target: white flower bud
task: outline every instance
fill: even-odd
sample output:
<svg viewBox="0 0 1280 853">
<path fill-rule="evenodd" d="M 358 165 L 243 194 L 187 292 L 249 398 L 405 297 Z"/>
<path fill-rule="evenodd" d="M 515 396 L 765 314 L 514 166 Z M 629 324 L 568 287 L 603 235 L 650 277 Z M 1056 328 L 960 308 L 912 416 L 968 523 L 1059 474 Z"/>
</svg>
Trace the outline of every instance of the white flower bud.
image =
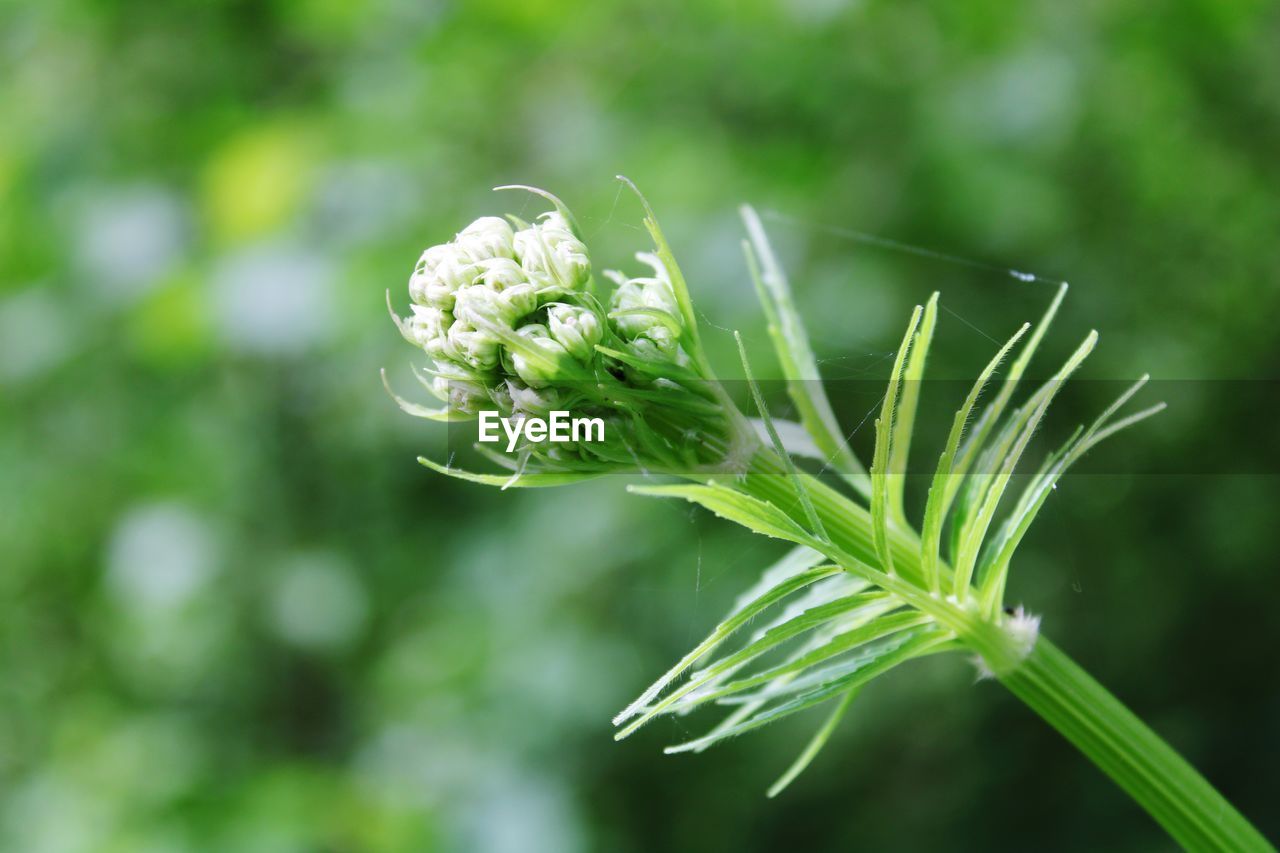
<svg viewBox="0 0 1280 853">
<path fill-rule="evenodd" d="M 554 303 L 548 306 L 548 323 L 551 337 L 563 346 L 569 353 L 582 362 L 589 362 L 595 355 L 594 347 L 601 341 L 603 332 L 599 318 L 594 312 L 586 308 L 560 303 Z"/>
<path fill-rule="evenodd" d="M 513 328 L 517 318 L 502 294 L 482 285 L 473 285 L 459 289 L 455 295 L 454 317 L 476 328 L 482 329 L 489 325 Z"/>
<path fill-rule="evenodd" d="M 482 329 L 492 325 L 513 329 L 518 322 L 538 308 L 538 298 L 533 286 L 526 282 L 502 291 L 495 291 L 482 285 L 466 286 L 457 292 L 453 314 L 458 319 Z"/>
<path fill-rule="evenodd" d="M 522 267 L 515 261 L 509 258 L 495 258 L 478 262 L 479 274 L 476 279 L 477 283 L 498 291 L 502 291 L 528 282 Z"/>
<path fill-rule="evenodd" d="M 488 371 L 495 368 L 499 361 L 499 342 L 489 333 L 477 330 L 467 323 L 456 321 L 450 328 L 447 336 L 448 344 L 453 350 L 457 360 L 477 370 Z"/>
<path fill-rule="evenodd" d="M 507 380 L 506 387 L 508 396 L 511 401 L 511 408 L 513 412 L 534 415 L 544 415 L 553 410 L 564 408 L 560 394 L 554 388 L 534 389 L 516 380 Z"/>
<path fill-rule="evenodd" d="M 454 302 L 454 293 L 460 288 L 470 285 L 479 271 L 473 263 L 460 255 L 456 246 L 446 244 L 433 247 L 424 252 L 410 281 L 410 295 L 414 303 L 427 305 L 446 310 L 452 310 Z"/>
<path fill-rule="evenodd" d="M 567 221 L 558 212 L 543 214 L 540 222 L 518 232 L 514 236 L 513 245 L 522 267 L 528 276 L 537 286 L 544 298 L 552 298 L 583 287 L 590 275 L 590 262 L 586 247 L 573 233 Z"/>
<path fill-rule="evenodd" d="M 536 359 L 525 353 L 509 347 L 504 349 L 503 363 L 511 373 L 515 374 L 532 388 L 543 388 L 555 381 L 560 375 L 560 364 L 566 359 L 570 357 L 564 346 L 552 338 L 546 326 L 539 324 L 529 324 L 517 330 L 517 334 L 525 340 L 526 344 L 539 350 L 543 358 Z M 551 365 L 544 363 L 549 358 Z"/>
<path fill-rule="evenodd" d="M 412 314 L 405 320 L 404 327 L 406 338 L 432 355 L 439 355 L 441 346 L 454 319 L 451 313 L 437 308 L 415 304 L 411 306 Z"/>
<path fill-rule="evenodd" d="M 621 281 L 611 298 L 611 311 L 618 312 L 642 309 L 662 312 L 667 317 L 662 319 L 646 314 L 625 315 L 612 318 L 616 331 L 624 338 L 636 338 L 656 326 L 681 328 L 682 324 L 678 306 L 673 292 L 666 280 L 659 278 L 637 278 Z"/>
<path fill-rule="evenodd" d="M 432 379 L 432 386 L 437 395 L 446 400 L 448 409 L 465 414 L 474 414 L 482 408 L 487 402 L 487 396 L 483 387 L 477 383 L 445 376 L 437 376 Z"/>
<path fill-rule="evenodd" d="M 470 224 L 457 235 L 455 242 L 459 252 L 465 259 L 474 263 L 497 258 L 513 258 L 515 254 L 513 242 L 513 231 L 507 221 L 499 217 L 481 217 Z"/>
<path fill-rule="evenodd" d="M 679 353 L 678 342 L 673 333 L 663 325 L 655 325 L 647 330 L 641 335 L 626 344 L 626 349 L 637 358 L 649 362 L 670 362 L 677 361 Z"/>
<path fill-rule="evenodd" d="M 535 288 L 532 284 L 526 282 L 504 290 L 501 295 L 518 321 L 537 310 L 539 302 L 538 295 Z"/>
</svg>

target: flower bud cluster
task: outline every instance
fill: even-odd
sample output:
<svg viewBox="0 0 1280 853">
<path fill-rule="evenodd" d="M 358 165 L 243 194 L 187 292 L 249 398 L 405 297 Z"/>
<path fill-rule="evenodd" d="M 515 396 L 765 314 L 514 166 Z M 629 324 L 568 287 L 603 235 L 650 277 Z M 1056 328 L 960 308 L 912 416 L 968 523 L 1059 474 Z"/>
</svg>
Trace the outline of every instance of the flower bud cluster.
<svg viewBox="0 0 1280 853">
<path fill-rule="evenodd" d="M 410 279 L 411 316 L 396 319 L 403 336 L 433 359 L 429 388 L 445 403 L 445 412 L 430 414 L 452 418 L 494 408 L 504 415 L 544 415 L 559 408 L 606 419 L 608 441 L 591 445 L 542 447 L 529 450 L 544 461 L 561 467 L 702 464 L 715 457 L 729 428 L 729 415 L 718 416 L 723 395 L 713 389 L 714 377 L 702 375 L 687 349 L 697 338 L 687 330 L 670 271 L 657 254 L 639 253 L 636 258 L 651 269 L 650 275 L 632 278 L 611 270 L 605 274 L 617 285 L 608 299 L 596 297 L 589 253 L 561 209 L 540 216 L 533 224 L 493 217 L 478 218 L 449 242 L 423 251 Z"/>
<path fill-rule="evenodd" d="M 592 359 L 603 332 L 603 320 L 591 308 L 573 303 L 590 279 L 590 264 L 585 245 L 576 237 L 564 215 L 553 211 L 542 215 L 536 223 L 515 229 L 501 217 L 481 217 L 465 228 L 452 241 L 424 250 L 409 281 L 412 315 L 398 322 L 405 337 L 433 358 L 438 376 L 434 387 L 454 412 L 471 413 L 490 403 L 498 406 L 555 404 L 556 400 L 524 392 L 551 386 L 571 358 L 585 364 Z"/>
</svg>

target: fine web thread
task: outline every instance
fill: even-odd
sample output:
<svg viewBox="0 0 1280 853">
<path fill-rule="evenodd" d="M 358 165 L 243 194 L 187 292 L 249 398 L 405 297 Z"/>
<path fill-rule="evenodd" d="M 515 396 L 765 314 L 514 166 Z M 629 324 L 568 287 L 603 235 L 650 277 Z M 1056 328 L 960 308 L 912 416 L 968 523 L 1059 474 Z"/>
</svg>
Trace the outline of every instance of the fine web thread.
<svg viewBox="0 0 1280 853">
<path fill-rule="evenodd" d="M 1066 283 L 1062 280 L 1012 268 L 989 263 L 908 243 L 850 228 L 800 219 L 777 211 L 765 209 L 762 213 L 763 218 L 801 228 L 823 232 L 849 240 L 889 250 L 1003 275 L 1025 283 L 1035 283 L 1056 286 Z"/>
<path fill-rule="evenodd" d="M 771 209 L 761 210 L 762 218 L 797 228 L 826 234 L 877 248 L 1008 277 L 1023 283 L 1049 285 L 1056 287 L 1066 284 L 1063 280 L 986 262 L 909 243 L 851 228 L 806 220 Z M 943 309 L 977 333 L 998 344 L 996 339 L 945 305 Z M 845 438 L 846 444 L 860 431 L 879 404 L 876 404 Z M 824 461 L 820 473 L 825 474 L 834 467 L 833 457 Z"/>
</svg>

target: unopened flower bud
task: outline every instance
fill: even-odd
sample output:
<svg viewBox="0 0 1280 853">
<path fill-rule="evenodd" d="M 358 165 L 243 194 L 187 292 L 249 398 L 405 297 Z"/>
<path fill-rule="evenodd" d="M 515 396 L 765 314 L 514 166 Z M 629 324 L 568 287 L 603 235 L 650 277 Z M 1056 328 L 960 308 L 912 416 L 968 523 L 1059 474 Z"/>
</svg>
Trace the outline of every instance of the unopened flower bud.
<svg viewBox="0 0 1280 853">
<path fill-rule="evenodd" d="M 490 216 L 477 219 L 460 232 L 454 241 L 461 255 L 469 261 L 475 263 L 497 258 L 514 258 L 513 232 L 511 226 L 503 218 Z"/>
<path fill-rule="evenodd" d="M 554 298 L 584 286 L 590 275 L 590 262 L 586 247 L 573 233 L 567 221 L 557 212 L 542 215 L 541 221 L 516 233 L 513 244 L 522 267 L 528 276 L 537 286 L 544 298 Z"/>
<path fill-rule="evenodd" d="M 457 290 L 453 314 L 457 319 L 479 329 L 494 326 L 513 328 L 518 318 L 503 294 L 482 285 L 473 285 Z"/>
<path fill-rule="evenodd" d="M 507 394 L 511 402 L 511 411 L 518 413 L 543 416 L 553 410 L 564 408 L 561 396 L 555 389 L 549 388 L 538 389 L 532 388 L 516 380 L 508 380 L 506 384 Z"/>
<path fill-rule="evenodd" d="M 504 290 L 501 294 L 509 309 L 519 321 L 538 309 L 539 299 L 535 288 L 531 283 L 526 282 Z"/>
<path fill-rule="evenodd" d="M 454 319 L 451 313 L 437 308 L 415 304 L 411 306 L 412 314 L 406 320 L 403 326 L 406 339 L 423 349 L 433 356 L 440 354 L 440 348 Z"/>
<path fill-rule="evenodd" d="M 481 284 L 494 290 L 501 291 L 526 283 L 527 278 L 521 266 L 515 261 L 509 258 L 493 258 L 476 263 L 480 274 L 475 278 L 476 283 Z"/>
<path fill-rule="evenodd" d="M 677 360 L 679 352 L 677 339 L 669 329 L 661 325 L 656 325 L 644 331 L 644 333 L 626 344 L 626 349 L 637 358 L 649 362 L 672 362 Z"/>
<path fill-rule="evenodd" d="M 542 388 L 554 382 L 560 375 L 562 362 L 570 357 L 564 346 L 552 338 L 547 327 L 540 324 L 529 324 L 517 330 L 517 334 L 524 340 L 526 346 L 536 348 L 541 358 L 512 347 L 504 348 L 503 362 L 509 371 L 515 374 L 531 388 Z"/>
<path fill-rule="evenodd" d="M 427 305 L 446 310 L 453 309 L 455 292 L 460 288 L 470 285 L 479 271 L 473 263 L 462 256 L 453 244 L 445 244 L 431 248 L 424 252 L 410 281 L 410 293 L 413 303 Z"/>
<path fill-rule="evenodd" d="M 565 348 L 569 353 L 582 362 L 589 362 L 595 355 L 595 346 L 601 341 L 603 332 L 599 318 L 593 311 L 582 307 L 560 303 L 554 303 L 548 306 L 548 324 L 551 337 Z"/>
<path fill-rule="evenodd" d="M 443 376 L 435 376 L 432 381 L 432 388 L 438 396 L 445 400 L 448 408 L 453 411 L 465 414 L 475 414 L 487 403 L 487 396 L 484 389 L 480 384 L 466 380 Z"/>
<path fill-rule="evenodd" d="M 619 273 L 610 274 L 619 285 L 611 297 L 611 318 L 618 334 L 625 338 L 632 339 L 644 334 L 653 327 L 660 326 L 672 331 L 682 327 L 679 309 L 672 289 L 663 271 L 660 277 L 626 279 Z M 657 271 L 662 269 L 656 258 L 651 261 Z M 637 255 L 643 260 L 649 260 L 649 256 Z M 657 316 L 651 312 L 661 312 Z"/>
<path fill-rule="evenodd" d="M 477 370 L 484 371 L 493 370 L 499 363 L 499 341 L 489 333 L 477 330 L 468 323 L 457 321 L 450 327 L 447 338 L 448 344 L 456 354 L 458 360 Z"/>
</svg>

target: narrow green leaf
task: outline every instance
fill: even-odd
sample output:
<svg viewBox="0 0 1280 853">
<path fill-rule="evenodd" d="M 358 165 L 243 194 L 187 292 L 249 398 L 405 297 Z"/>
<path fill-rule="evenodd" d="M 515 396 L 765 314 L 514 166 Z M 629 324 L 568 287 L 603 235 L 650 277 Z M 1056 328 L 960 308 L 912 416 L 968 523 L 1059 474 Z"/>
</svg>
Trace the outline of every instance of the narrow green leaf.
<svg viewBox="0 0 1280 853">
<path fill-rule="evenodd" d="M 984 612 L 992 616 L 1000 609 L 1012 557 L 1041 508 L 1065 472 L 1089 450 L 1108 437 L 1163 410 L 1166 406 L 1161 402 L 1110 424 L 1111 417 L 1138 392 L 1150 378 L 1144 375 L 1112 403 L 1093 423 L 1086 432 L 1079 429 L 1059 450 L 1047 459 L 1041 471 L 1027 486 L 1014 509 L 1004 523 L 990 550 L 990 556 L 982 570 L 983 582 L 981 595 Z"/>
<path fill-rule="evenodd" d="M 641 359 L 623 351 L 597 344 L 594 348 L 599 352 L 612 358 L 648 376 L 669 378 L 681 381 L 701 380 L 694 372 L 666 362 L 657 362 Z"/>
<path fill-rule="evenodd" d="M 891 457 L 894 415 L 897 404 L 902 373 L 923 309 L 917 305 L 913 311 L 906 333 L 902 340 L 895 359 L 880 414 L 875 425 L 876 438 L 873 463 L 871 471 L 872 495 L 870 503 L 875 550 L 885 572 L 893 576 L 894 571 L 891 553 L 888 543 L 888 469 Z"/>
<path fill-rule="evenodd" d="M 682 712 L 710 701 L 723 700 L 757 687 L 765 686 L 764 692 L 772 696 L 775 691 L 769 684 L 782 676 L 797 675 L 796 679 L 785 686 L 788 693 L 803 690 L 810 684 L 825 681 L 830 671 L 848 666 L 848 662 L 838 662 L 832 666 L 822 667 L 817 666 L 863 647 L 871 648 L 877 642 L 932 623 L 931 617 L 912 610 L 887 613 L 834 636 L 831 640 L 793 661 L 785 662 L 694 695 L 679 707 Z M 735 697 L 734 701 L 752 701 L 753 695 L 748 694 Z"/>
<path fill-rule="evenodd" d="M 927 357 L 935 330 L 939 292 L 934 292 L 926 304 L 920 329 L 914 337 L 904 375 L 903 385 L 895 417 L 887 476 L 888 506 L 890 517 L 903 529 L 910 527 L 905 511 L 904 493 L 911 443 Z"/>
<path fill-rule="evenodd" d="M 883 654 L 863 661 L 858 667 L 788 701 L 764 710 L 721 732 L 711 740 L 711 735 L 664 749 L 667 754 L 695 751 L 706 745 L 739 735 L 826 701 L 847 690 L 859 687 L 899 665 L 927 653 L 933 647 L 939 646 L 949 640 L 949 634 L 934 631 L 917 634 L 904 643 Z"/>
<path fill-rule="evenodd" d="M 864 466 L 851 449 L 840 427 L 821 383 L 821 379 L 803 322 L 794 304 L 790 286 L 758 216 L 751 206 L 743 205 L 739 210 L 751 241 L 743 244 L 747 263 L 768 323 L 769 333 L 787 380 L 787 389 L 804 425 L 828 461 L 865 497 L 870 497 L 870 482 Z"/>
<path fill-rule="evenodd" d="M 581 229 L 569 208 L 557 196 L 543 189 L 526 185 L 513 184 L 494 187 L 493 191 L 521 190 L 541 197 L 550 202 L 572 227 L 580 238 L 582 235 Z"/>
<path fill-rule="evenodd" d="M 655 697 L 690 666 L 754 618 L 791 594 L 819 580 L 842 572 L 836 566 L 818 566 L 791 576 L 767 590 L 745 606 L 737 608 L 702 641 L 613 719 L 613 725 L 617 726 L 636 715 Z"/>
<path fill-rule="evenodd" d="M 557 486 L 580 482 L 602 476 L 597 473 L 573 472 L 536 472 L 520 474 L 489 475 L 476 473 L 441 465 L 425 457 L 418 457 L 419 463 L 441 474 L 465 481 L 504 488 L 533 488 Z"/>
<path fill-rule="evenodd" d="M 1068 289 L 1067 283 L 1063 281 L 1051 303 L 1020 353 L 1011 366 L 1009 373 L 992 403 L 984 409 L 959 455 L 955 468 L 958 476 L 952 479 L 950 487 L 953 493 L 964 480 L 963 475 L 967 472 L 982 449 L 991 430 L 999 423 L 1005 409 L 1041 341 L 1052 323 Z"/>
<path fill-rule="evenodd" d="M 385 369 L 381 369 L 381 377 L 385 390 L 402 411 L 412 416 L 445 423 L 470 421 L 475 419 L 475 415 L 468 415 L 445 408 L 433 409 L 409 401 L 399 396 L 391 389 Z"/>
<path fill-rule="evenodd" d="M 848 689 L 800 754 L 777 781 L 767 790 L 768 798 L 774 798 L 789 786 L 808 766 L 825 745 L 861 688 L 855 687 Z"/>
<path fill-rule="evenodd" d="M 791 456 L 787 451 L 770 416 L 765 402 L 753 375 L 741 335 L 735 330 L 734 334 L 746 380 L 755 404 L 776 452 L 784 464 L 795 491 L 801 503 L 813 534 L 820 540 L 827 540 L 827 534 L 809 496 L 808 490 L 799 476 Z"/>
<path fill-rule="evenodd" d="M 942 526 L 954 494 L 950 487 L 954 462 L 966 424 L 977 401 L 990 378 L 1015 344 L 1030 327 L 1029 323 L 1023 325 L 992 358 L 975 382 L 961 406 L 957 411 L 928 494 L 922 531 L 922 571 L 926 585 L 935 594 L 940 593 L 939 563 Z"/>
<path fill-rule="evenodd" d="M 716 484 L 702 485 L 689 484 L 662 486 L 629 486 L 627 491 L 645 496 L 681 498 L 701 505 L 715 514 L 760 534 L 812 547 L 820 544 L 788 515 L 772 504 Z"/>
<path fill-rule="evenodd" d="M 866 623 L 847 624 L 839 620 L 818 628 L 811 632 L 810 637 L 787 655 L 784 662 L 793 662 L 814 650 L 829 643 L 837 634 Z M 707 738 L 713 738 L 749 717 L 761 708 L 768 704 L 768 698 L 759 698 L 740 703 L 708 733 Z M 798 673 L 780 676 L 772 682 L 774 689 L 780 689 L 795 678 Z M 700 752 L 709 747 L 711 743 L 705 743 L 694 751 Z M 763 636 L 764 631 L 760 631 L 751 640 L 756 640 Z M 874 614 L 864 621 L 868 621 L 881 614 Z"/>
<path fill-rule="evenodd" d="M 629 187 L 639 199 L 646 214 L 644 224 L 655 244 L 655 253 L 665 268 L 684 323 L 684 335 L 687 339 L 689 355 L 702 370 L 705 377 L 713 374 L 702 347 L 695 308 L 687 284 L 668 243 L 657 221 L 656 216 L 649 202 L 629 178 L 618 174 L 617 179 Z"/>
<path fill-rule="evenodd" d="M 773 680 L 779 676 L 797 673 L 856 647 L 926 622 L 927 618 L 914 613 L 885 616 L 838 636 L 836 640 L 790 662 L 781 664 L 761 674 L 720 686 L 715 683 L 725 673 L 732 672 L 785 642 L 845 613 L 882 602 L 883 593 L 867 593 L 834 601 L 808 611 L 770 629 L 756 641 L 695 674 L 685 683 L 651 706 L 641 708 L 638 717 L 615 734 L 615 740 L 622 740 L 657 716 L 678 711 L 682 713 L 705 703 Z"/>
<path fill-rule="evenodd" d="M 961 546 L 956 558 L 953 595 L 962 600 L 967 594 L 977 555 L 1000 500 L 1023 452 L 1053 399 L 1067 379 L 1087 357 L 1095 346 L 1098 335 L 1092 330 L 1056 375 L 1036 393 L 1024 408 L 1014 415 L 1016 439 L 1002 457 L 996 460 L 999 464 L 999 470 L 992 479 L 975 516 L 965 527 L 961 535 Z"/>
</svg>

